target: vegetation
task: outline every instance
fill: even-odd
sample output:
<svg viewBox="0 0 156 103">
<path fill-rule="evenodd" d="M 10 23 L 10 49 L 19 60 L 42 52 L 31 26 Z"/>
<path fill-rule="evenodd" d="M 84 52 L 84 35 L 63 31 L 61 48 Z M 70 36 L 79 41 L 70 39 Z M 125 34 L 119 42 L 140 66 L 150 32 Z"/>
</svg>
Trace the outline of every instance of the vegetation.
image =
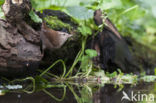
<svg viewBox="0 0 156 103">
<path fill-rule="evenodd" d="M 108 16 L 113 22 L 117 27 L 122 35 L 129 35 L 141 43 L 150 47 L 153 49 L 155 49 L 155 44 L 156 39 L 155 35 L 156 31 L 155 29 L 156 25 L 154 22 L 156 19 L 156 13 L 154 12 L 155 8 L 154 6 L 155 4 L 155 0 L 151 0 L 150 2 L 141 0 L 137 1 L 121 0 L 111 1 L 113 0 L 84 0 L 86 1 L 80 0 L 52 0 L 54 1 L 48 0 L 39 0 L 41 1 L 36 0 L 32 0 L 33 7 L 37 10 L 41 11 L 45 9 L 47 9 L 60 10 L 65 12 L 70 15 L 78 21 L 80 22 L 84 20 L 86 21 L 93 17 L 93 14 L 94 10 L 101 8 L 104 12 L 106 12 Z"/>
<path fill-rule="evenodd" d="M 123 36 L 129 36 L 131 37 L 141 44 L 155 51 L 156 51 L 156 22 L 155 24 L 156 18 L 156 7 L 155 9 L 156 1 L 154 0 L 150 0 L 150 2 L 146 0 L 139 0 L 135 1 L 131 0 L 114 0 L 116 1 L 110 0 L 31 0 L 32 5 L 34 9 L 41 12 L 45 9 L 59 10 L 64 12 L 71 16 L 74 21 L 78 24 L 78 31 L 81 37 L 81 49 L 75 58 L 72 65 L 68 70 L 63 60 L 58 60 L 54 63 L 48 68 L 44 71 L 41 70 L 41 74 L 35 77 L 28 77 L 24 79 L 10 81 L 5 78 L 3 79 L 10 82 L 8 84 L 15 84 L 20 82 L 27 81 L 31 80 L 33 82 L 24 89 L 20 90 L 20 92 L 32 93 L 36 91 L 42 90 L 50 96 L 58 101 L 63 100 L 66 92 L 66 85 L 70 89 L 73 94 L 78 102 L 79 103 L 84 103 L 86 100 L 88 103 L 89 99 L 87 97 L 83 96 L 84 92 L 91 93 L 88 95 L 92 95 L 92 87 L 85 85 L 83 87 L 80 91 L 80 93 L 83 98 L 81 98 L 74 92 L 71 81 L 73 81 L 77 78 L 84 79 L 85 77 L 89 81 L 93 83 L 99 83 L 98 78 L 100 78 L 100 80 L 103 84 L 106 83 L 118 84 L 122 89 L 122 84 L 135 84 L 139 81 L 143 81 L 150 82 L 156 81 L 156 76 L 149 76 L 143 75 L 140 79 L 138 76 L 131 74 L 126 75 L 119 70 L 112 73 L 106 73 L 102 70 L 95 68 L 94 67 L 91 59 L 97 56 L 96 51 L 89 49 L 85 50 L 86 42 L 87 38 L 91 35 L 94 30 L 100 31 L 105 24 L 101 25 L 98 27 L 95 25 L 92 19 L 94 10 L 101 9 L 111 19 L 118 29 Z M 57 17 L 46 17 L 44 21 L 48 21 L 50 27 L 57 29 L 64 28 L 68 29 L 70 32 L 71 28 L 70 25 L 59 21 Z M 51 88 L 53 87 L 63 88 L 64 92 L 61 99 L 57 98 L 47 91 L 46 88 Z M 63 66 L 63 72 L 61 76 L 60 76 L 47 72 L 51 69 L 60 62 Z M 41 18 L 40 18 L 32 11 L 30 14 L 31 18 L 36 22 L 42 22 Z M 56 81 L 64 81 L 64 84 L 58 84 L 60 85 L 52 84 L 48 80 L 54 77 Z M 72 75 L 73 71 L 75 67 L 78 62 L 81 62 L 78 72 L 74 75 Z M 0 8 L 0 18 L 5 18 L 2 11 Z M 3 5 L 4 0 L 0 0 L 0 5 Z M 11 91 L 2 91 L 2 93 L 9 92 Z M 116 78 L 115 81 L 111 78 Z"/>
</svg>

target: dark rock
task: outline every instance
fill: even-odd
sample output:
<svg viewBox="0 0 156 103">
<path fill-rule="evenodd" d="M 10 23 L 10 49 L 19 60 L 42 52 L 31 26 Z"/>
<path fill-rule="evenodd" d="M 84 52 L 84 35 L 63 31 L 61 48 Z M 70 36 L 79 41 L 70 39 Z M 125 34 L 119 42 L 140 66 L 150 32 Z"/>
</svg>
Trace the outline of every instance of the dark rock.
<svg viewBox="0 0 156 103">
<path fill-rule="evenodd" d="M 108 18 L 106 18 L 105 21 L 106 24 L 103 29 L 101 33 L 100 31 L 97 36 L 92 39 L 91 44 L 92 42 L 91 48 L 96 50 L 98 52 L 98 56 L 95 58 L 93 60 L 95 64 L 95 65 L 99 65 L 101 68 L 110 72 L 116 71 L 118 67 L 119 68 L 124 72 L 134 72 L 138 71 L 139 68 L 136 65 L 130 51 L 128 46 L 124 40 L 120 35 L 116 28 Z M 102 19 L 102 14 L 101 10 L 96 10 L 94 14 L 94 20 L 97 25 L 99 25 L 103 24 Z"/>
</svg>

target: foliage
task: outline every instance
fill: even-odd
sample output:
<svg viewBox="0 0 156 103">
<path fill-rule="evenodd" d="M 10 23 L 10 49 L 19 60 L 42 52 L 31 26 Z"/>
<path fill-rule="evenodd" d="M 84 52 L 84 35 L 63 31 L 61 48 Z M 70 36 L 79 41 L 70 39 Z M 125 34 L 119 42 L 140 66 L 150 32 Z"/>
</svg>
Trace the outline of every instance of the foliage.
<svg viewBox="0 0 156 103">
<path fill-rule="evenodd" d="M 55 30 L 62 30 L 62 28 L 64 28 L 70 31 L 71 30 L 71 26 L 68 24 L 63 22 L 56 17 L 52 16 L 48 16 L 43 19 L 49 24 L 50 28 L 54 29 Z"/>
<path fill-rule="evenodd" d="M 2 11 L 1 6 L 0 8 L 0 18 L 4 18 L 4 13 Z M 0 6 L 4 3 L 4 0 L 0 0 Z"/>
<path fill-rule="evenodd" d="M 97 56 L 97 52 L 96 51 L 91 49 L 87 49 L 86 51 L 85 49 L 85 53 L 91 58 L 96 57 Z"/>
<path fill-rule="evenodd" d="M 146 8 L 150 6 L 148 4 L 148 3 L 144 3 L 148 1 L 146 1 L 140 0 L 136 2 L 132 1 L 131 2 L 127 0 L 121 0 L 123 5 L 122 4 L 122 8 L 118 9 L 111 9 L 107 10 L 108 15 L 111 19 L 115 23 L 122 35 L 128 35 L 132 37 L 136 40 L 142 44 L 147 46 L 155 50 L 156 50 L 155 43 L 156 38 L 155 34 L 156 32 L 155 30 L 156 26 L 154 22 L 156 19 L 152 13 L 151 12 L 150 8 Z M 154 5 L 155 5 L 155 1 L 153 0 L 149 3 Z M 152 5 L 149 7 L 154 7 Z"/>
<path fill-rule="evenodd" d="M 85 25 L 83 25 L 78 28 L 78 29 L 83 36 L 87 36 L 92 34 L 92 33 L 91 29 L 87 26 Z"/>
<path fill-rule="evenodd" d="M 144 0 L 131 1 L 129 0 L 114 0 L 116 1 L 110 0 L 62 0 L 39 0 L 41 1 L 36 0 L 32 0 L 33 7 L 37 10 L 50 9 L 57 10 L 61 10 L 72 16 L 74 18 L 80 20 L 87 20 L 93 17 L 93 11 L 97 9 L 101 9 L 106 12 L 108 16 L 114 23 L 117 27 L 121 34 L 125 36 L 130 36 L 142 44 L 147 46 L 155 50 L 156 50 L 156 35 L 155 37 L 156 31 L 156 23 L 155 25 L 156 17 L 156 10 L 155 6 L 156 4 L 155 0 L 148 1 Z M 86 25 L 81 25 L 81 28 L 78 29 L 81 31 L 82 35 L 84 35 L 84 30 L 86 30 L 90 35 L 90 30 Z"/>
<path fill-rule="evenodd" d="M 3 14 L 1 7 L 0 9 L 0 18 L 4 18 L 4 12 Z"/>
<path fill-rule="evenodd" d="M 40 16 L 37 15 L 31 10 L 29 14 L 32 20 L 37 23 L 41 23 L 42 21 L 42 19 L 38 17 Z"/>
<path fill-rule="evenodd" d="M 0 3 L 1 6 L 3 4 L 5 0 L 1 0 Z"/>
</svg>

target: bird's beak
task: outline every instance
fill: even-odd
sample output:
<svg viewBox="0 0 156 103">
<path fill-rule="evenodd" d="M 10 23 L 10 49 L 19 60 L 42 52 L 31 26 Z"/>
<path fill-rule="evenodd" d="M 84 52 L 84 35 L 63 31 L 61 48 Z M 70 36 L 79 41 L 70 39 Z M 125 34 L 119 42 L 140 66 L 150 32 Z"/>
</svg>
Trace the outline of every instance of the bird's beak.
<svg viewBox="0 0 156 103">
<path fill-rule="evenodd" d="M 69 37 L 72 37 L 74 35 L 70 34 L 69 33 Z"/>
<path fill-rule="evenodd" d="M 68 37 L 72 40 L 74 40 L 73 35 L 74 34 L 69 34 L 69 36 Z"/>
</svg>

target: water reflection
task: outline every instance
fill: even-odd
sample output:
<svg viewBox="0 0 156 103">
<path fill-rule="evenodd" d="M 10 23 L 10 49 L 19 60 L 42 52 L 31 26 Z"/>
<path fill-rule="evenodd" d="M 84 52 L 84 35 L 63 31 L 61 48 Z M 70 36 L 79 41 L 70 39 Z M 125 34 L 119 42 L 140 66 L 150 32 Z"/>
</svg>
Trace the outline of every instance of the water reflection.
<svg viewBox="0 0 156 103">
<path fill-rule="evenodd" d="M 156 84 L 152 83 L 141 83 L 139 84 L 134 86 L 130 85 L 124 85 L 124 88 L 121 90 L 120 91 L 118 87 L 115 87 L 114 89 L 114 85 L 106 85 L 103 87 L 98 91 L 94 94 L 93 99 L 94 103 L 154 103 L 156 102 L 152 102 L 148 100 L 147 101 L 144 99 L 147 99 L 143 97 L 143 98 L 145 101 L 143 102 L 141 95 L 144 94 L 149 95 L 150 93 L 154 95 L 155 97 L 156 93 L 154 90 L 154 85 Z M 126 99 L 126 98 L 122 100 L 121 100 L 123 96 L 124 96 L 127 95 L 130 100 Z M 132 96 L 132 92 L 133 94 L 133 99 Z M 123 94 L 126 93 L 125 95 Z"/>
<path fill-rule="evenodd" d="M 64 101 L 57 101 L 42 91 L 36 91 L 36 92 L 31 94 L 23 93 L 7 93 L 6 95 L 0 96 L 0 103 L 155 103 L 156 101 L 154 102 L 148 101 L 150 100 L 152 100 L 152 96 L 150 99 L 149 95 L 151 94 L 155 96 L 153 97 L 156 97 L 156 87 L 155 83 L 140 83 L 136 85 L 128 85 L 118 86 L 110 84 L 106 84 L 103 86 L 95 84 L 86 85 L 86 84 L 77 86 L 66 83 L 66 94 L 64 99 L 62 100 Z M 61 98 L 64 92 L 63 88 L 58 88 L 54 87 L 56 88 L 53 88 L 45 89 L 54 96 L 58 98 Z M 130 101 L 122 96 L 125 96 L 127 95 L 131 101 Z M 138 101 L 142 101 L 144 98 L 145 102 L 136 102 Z M 134 97 L 131 97 L 132 91 L 134 95 Z M 142 99 L 142 94 L 144 95 Z M 122 97 L 123 99 L 121 102 Z M 148 100 L 147 102 L 146 99 Z"/>
</svg>

